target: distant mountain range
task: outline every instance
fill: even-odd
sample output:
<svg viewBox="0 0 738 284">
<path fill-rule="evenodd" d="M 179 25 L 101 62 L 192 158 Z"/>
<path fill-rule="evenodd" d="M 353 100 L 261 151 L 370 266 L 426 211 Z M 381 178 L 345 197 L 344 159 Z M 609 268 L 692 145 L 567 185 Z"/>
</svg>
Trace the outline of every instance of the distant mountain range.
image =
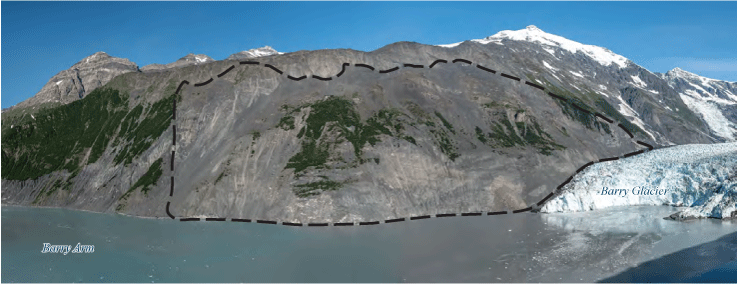
<svg viewBox="0 0 738 284">
<path fill-rule="evenodd" d="M 640 149 L 635 140 L 659 147 L 682 144 L 736 141 L 736 83 L 709 79 L 676 68 L 664 74 L 654 73 L 605 48 L 578 43 L 531 26 L 515 31 L 502 31 L 486 38 L 439 46 L 400 41 L 370 52 L 341 49 L 281 53 L 269 47 L 240 52 L 218 62 L 205 55 L 190 54 L 172 63 L 140 67 L 130 61 L 98 52 L 54 76 L 35 96 L 3 112 L 2 179 L 3 204 L 58 206 L 148 216 L 166 217 L 162 204 L 170 203 L 177 216 L 195 216 L 275 219 L 298 222 L 376 220 L 434 213 L 509 210 L 523 208 L 542 199 L 582 165 L 606 157 L 618 156 Z M 172 146 L 172 102 L 176 97 L 176 146 Z M 170 150 L 175 150 L 175 171 L 171 172 Z M 175 178 L 175 193 L 170 197 L 170 175 Z M 613 123 L 603 122 L 595 113 L 611 118 Z M 630 130 L 634 138 L 618 130 L 619 126 Z M 183 79 L 189 82 L 174 96 Z M 240 64 L 245 58 L 260 64 Z"/>
</svg>

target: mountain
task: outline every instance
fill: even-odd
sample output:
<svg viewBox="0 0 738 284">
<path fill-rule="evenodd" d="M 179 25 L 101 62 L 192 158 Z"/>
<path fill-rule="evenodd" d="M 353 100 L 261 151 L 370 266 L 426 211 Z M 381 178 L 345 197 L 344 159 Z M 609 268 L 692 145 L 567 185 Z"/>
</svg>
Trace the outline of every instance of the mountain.
<svg viewBox="0 0 738 284">
<path fill-rule="evenodd" d="M 487 44 L 492 43 L 500 45 L 504 45 L 503 41 L 521 41 L 535 43 L 541 46 L 545 51 L 554 55 L 556 49 L 560 49 L 572 54 L 582 53 L 602 65 L 607 66 L 615 66 L 624 68 L 633 63 L 626 58 L 620 55 L 616 54 L 605 48 L 597 46 L 583 44 L 555 35 L 547 33 L 533 25 L 529 25 L 525 29 L 514 31 L 508 30 L 502 31 L 496 34 L 483 39 L 476 39 L 470 41 L 482 44 Z M 439 46 L 450 48 L 460 45 L 462 43 L 456 43 Z"/>
<path fill-rule="evenodd" d="M 81 60 L 68 69 L 60 72 L 51 78 L 41 89 L 36 95 L 10 108 L 22 108 L 44 104 L 65 104 L 82 98 L 93 90 L 107 83 L 116 76 L 138 70 L 138 66 L 127 59 L 121 58 L 113 57 L 104 52 L 98 52 Z"/>
<path fill-rule="evenodd" d="M 147 65 L 141 68 L 141 71 L 147 71 L 160 70 L 172 68 L 179 68 L 187 66 L 203 64 L 208 63 L 216 61 L 209 56 L 202 54 L 194 54 L 190 53 L 174 62 L 166 64 L 153 64 Z"/>
<path fill-rule="evenodd" d="M 691 111 L 699 115 L 708 125 L 713 135 L 721 137 L 728 141 L 736 141 L 736 82 L 729 82 L 712 79 L 700 76 L 683 70 L 679 68 L 675 68 L 664 74 L 659 74 L 659 76 L 668 82 L 669 86 L 675 90 Z"/>
<path fill-rule="evenodd" d="M 83 99 L 38 113 L 34 116 L 2 124 L 2 194 L 4 204 L 55 206 L 144 216 L 211 217 L 261 219 L 303 223 L 371 221 L 430 214 L 505 211 L 534 207 L 585 164 L 653 147 L 659 148 L 677 144 L 713 143 L 731 140 L 716 133 L 702 115 L 692 110 L 669 81 L 604 48 L 576 43 L 530 26 L 520 31 L 504 31 L 486 38 L 441 47 L 401 41 L 370 52 L 345 49 L 302 51 L 255 58 L 256 64 L 231 60 L 198 62 L 194 55 L 184 64 L 154 72 L 129 72 L 118 76 Z"/>
<path fill-rule="evenodd" d="M 283 54 L 283 53 L 277 51 L 269 46 L 264 46 L 264 47 L 242 51 L 231 55 L 225 60 L 237 60 L 267 56 Z"/>
</svg>

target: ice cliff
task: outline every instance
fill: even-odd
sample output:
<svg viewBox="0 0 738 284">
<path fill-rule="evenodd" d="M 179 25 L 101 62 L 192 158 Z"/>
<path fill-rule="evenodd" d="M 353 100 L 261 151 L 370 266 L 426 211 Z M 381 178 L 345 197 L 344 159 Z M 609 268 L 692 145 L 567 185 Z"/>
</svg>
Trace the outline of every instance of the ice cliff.
<svg viewBox="0 0 738 284">
<path fill-rule="evenodd" d="M 723 143 L 721 144 L 697 144 L 676 146 L 650 151 L 641 155 L 619 160 L 595 164 L 576 175 L 570 183 L 563 187 L 561 191 L 541 208 L 541 212 L 570 212 L 594 210 L 614 206 L 660 205 L 683 206 L 689 207 L 671 217 L 675 219 L 708 218 L 730 218 L 736 215 L 736 143 Z M 632 190 L 637 187 L 665 190 L 664 194 L 644 195 Z M 617 194 L 602 194 L 604 187 L 609 189 L 605 192 L 617 192 Z M 615 191 L 611 189 L 627 189 L 620 191 Z"/>
</svg>

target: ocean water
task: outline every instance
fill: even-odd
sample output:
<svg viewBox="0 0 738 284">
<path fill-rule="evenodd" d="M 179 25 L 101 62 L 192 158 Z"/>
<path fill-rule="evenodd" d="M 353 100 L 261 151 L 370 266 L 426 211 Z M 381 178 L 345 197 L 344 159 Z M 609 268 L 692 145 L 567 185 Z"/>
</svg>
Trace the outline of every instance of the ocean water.
<svg viewBox="0 0 738 284">
<path fill-rule="evenodd" d="M 590 212 L 544 214 L 524 213 L 511 215 L 435 218 L 369 226 L 341 227 L 294 227 L 266 224 L 222 222 L 181 222 L 168 219 L 150 219 L 58 209 L 2 206 L 2 282 L 593 282 L 616 274 L 643 262 L 696 245 L 712 241 L 726 234 L 736 232 L 736 221 L 702 220 L 683 223 L 661 219 L 677 210 L 666 206 L 622 207 Z M 62 254 L 40 253 L 44 243 L 55 245 L 95 245 L 94 253 Z"/>
</svg>

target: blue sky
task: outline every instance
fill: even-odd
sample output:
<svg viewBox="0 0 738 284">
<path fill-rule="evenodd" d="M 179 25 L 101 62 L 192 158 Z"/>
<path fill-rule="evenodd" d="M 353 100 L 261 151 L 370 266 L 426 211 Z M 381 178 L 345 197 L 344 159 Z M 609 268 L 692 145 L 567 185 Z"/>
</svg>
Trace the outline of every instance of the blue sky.
<svg viewBox="0 0 738 284">
<path fill-rule="evenodd" d="M 428 44 L 444 44 L 486 37 L 502 30 L 518 30 L 534 24 L 544 31 L 587 44 L 603 46 L 654 72 L 666 72 L 675 66 L 711 78 L 736 81 L 736 2 L 453 2 L 152 2 L 5 2 L 1 4 L 1 58 L 2 107 L 6 108 L 32 96 L 54 75 L 97 51 L 104 51 L 113 56 L 127 58 L 140 66 L 155 63 L 170 63 L 189 53 L 206 54 L 219 61 L 238 51 L 269 45 L 282 52 L 335 48 L 347 48 L 370 51 L 397 41 L 413 41 Z"/>
</svg>

